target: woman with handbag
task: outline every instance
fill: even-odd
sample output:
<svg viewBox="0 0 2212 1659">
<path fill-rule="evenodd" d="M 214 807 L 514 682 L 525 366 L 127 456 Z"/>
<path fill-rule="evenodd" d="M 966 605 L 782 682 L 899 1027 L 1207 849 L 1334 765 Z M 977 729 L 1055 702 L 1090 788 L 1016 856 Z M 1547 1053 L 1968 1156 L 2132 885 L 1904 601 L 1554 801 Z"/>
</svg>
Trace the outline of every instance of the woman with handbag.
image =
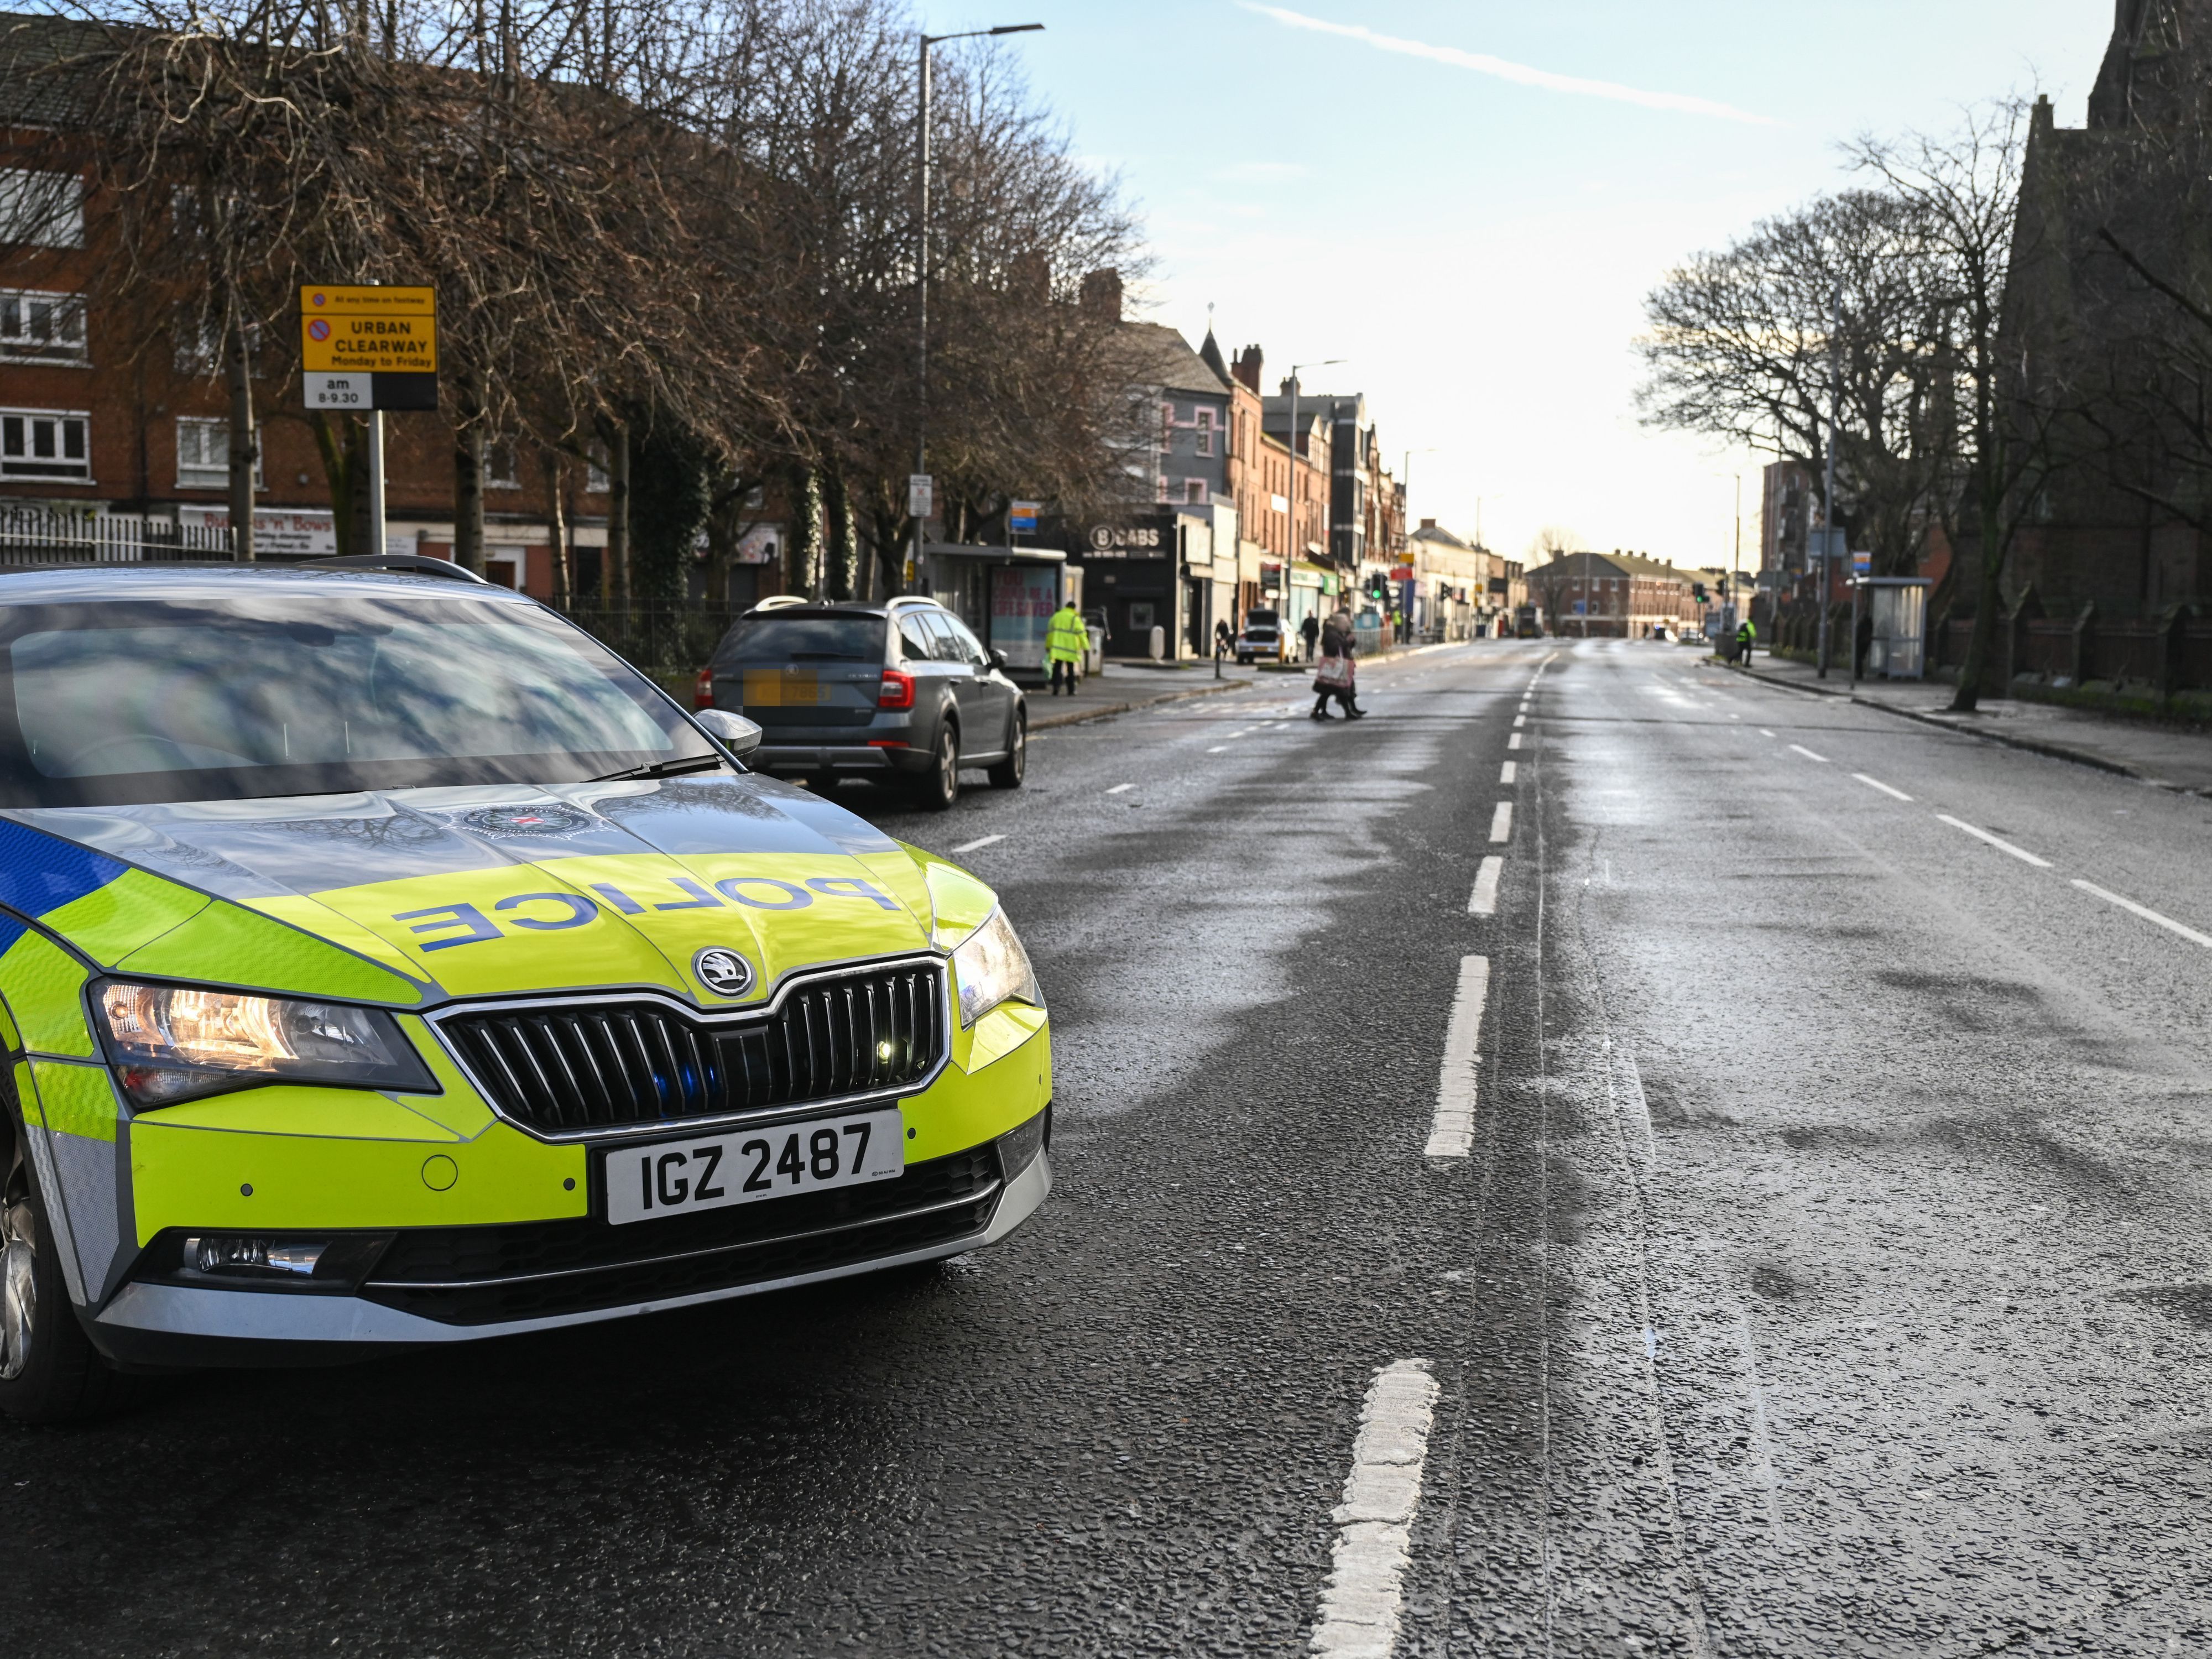
<svg viewBox="0 0 2212 1659">
<path fill-rule="evenodd" d="M 1364 717 L 1355 703 L 1355 643 L 1348 614 L 1340 611 L 1323 627 L 1321 635 L 1321 658 L 1313 684 L 1317 699 L 1310 718 L 1321 721 L 1329 718 L 1326 707 L 1332 696 L 1341 704 L 1348 720 Z"/>
</svg>

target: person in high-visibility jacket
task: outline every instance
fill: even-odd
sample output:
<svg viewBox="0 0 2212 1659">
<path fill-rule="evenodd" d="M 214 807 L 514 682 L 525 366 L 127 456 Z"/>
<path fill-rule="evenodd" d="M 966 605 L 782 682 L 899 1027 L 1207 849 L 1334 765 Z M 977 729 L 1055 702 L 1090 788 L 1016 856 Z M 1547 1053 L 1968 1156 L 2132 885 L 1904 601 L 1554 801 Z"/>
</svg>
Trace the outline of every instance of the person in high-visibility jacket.
<svg viewBox="0 0 2212 1659">
<path fill-rule="evenodd" d="M 1081 665 L 1089 645 L 1088 633 L 1074 602 L 1070 599 L 1050 618 L 1046 653 L 1051 665 L 1051 695 L 1058 696 L 1064 678 L 1068 696 L 1075 695 Z"/>
</svg>

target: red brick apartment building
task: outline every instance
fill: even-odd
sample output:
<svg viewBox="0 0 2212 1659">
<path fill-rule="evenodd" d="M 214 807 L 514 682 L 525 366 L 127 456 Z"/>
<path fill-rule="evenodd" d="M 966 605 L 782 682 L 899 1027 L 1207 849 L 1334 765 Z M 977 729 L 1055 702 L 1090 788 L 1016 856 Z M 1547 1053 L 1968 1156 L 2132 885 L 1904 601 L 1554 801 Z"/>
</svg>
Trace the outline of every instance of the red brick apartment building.
<svg viewBox="0 0 2212 1659">
<path fill-rule="evenodd" d="M 113 215 L 87 184 L 91 170 L 69 167 L 48 134 L 19 128 L 0 136 L 0 536 L 29 537 L 59 517 L 82 529 L 95 525 L 125 543 L 152 525 L 214 531 L 207 544 L 221 545 L 228 524 L 228 395 L 215 341 L 193 337 L 168 316 L 102 301 L 94 275 L 111 258 Z M 596 590 L 605 530 L 607 478 L 590 459 L 496 439 L 487 447 L 486 575 L 547 597 L 554 592 L 555 524 L 561 523 L 578 588 Z M 258 555 L 302 557 L 337 551 L 332 491 L 287 340 L 267 355 L 287 372 L 258 380 L 252 391 L 262 452 L 255 492 Z M 450 557 L 454 516 L 453 428 L 439 413 L 387 413 L 387 549 Z M 771 529 L 739 556 L 763 560 L 773 578 L 775 536 Z"/>
</svg>

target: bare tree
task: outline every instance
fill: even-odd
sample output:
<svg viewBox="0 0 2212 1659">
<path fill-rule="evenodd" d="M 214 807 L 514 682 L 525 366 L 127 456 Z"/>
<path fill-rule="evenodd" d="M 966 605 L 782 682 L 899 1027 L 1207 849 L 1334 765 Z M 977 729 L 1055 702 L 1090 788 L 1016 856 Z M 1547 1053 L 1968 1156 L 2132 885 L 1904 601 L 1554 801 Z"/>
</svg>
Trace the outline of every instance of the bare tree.
<svg viewBox="0 0 2212 1659">
<path fill-rule="evenodd" d="M 1911 132 L 1895 140 L 1862 136 L 1847 150 L 1857 167 L 1875 177 L 1913 216 L 1931 289 L 1939 295 L 1948 325 L 1941 368 L 1959 390 L 1962 490 L 1939 493 L 1957 549 L 1965 539 L 1953 504 L 1962 495 L 1970 507 L 1977 557 L 1974 626 L 1952 708 L 1965 713 L 1975 708 L 1999 623 L 2002 572 L 2016 534 L 2051 471 L 2055 453 L 2048 439 L 2055 406 L 2023 404 L 2021 377 L 1999 349 L 2008 273 L 2021 251 L 2017 239 L 2037 234 L 2035 220 L 2019 212 L 2027 110 L 2018 100 L 2003 100 L 1966 111 L 1957 129 L 1945 135 Z"/>
</svg>

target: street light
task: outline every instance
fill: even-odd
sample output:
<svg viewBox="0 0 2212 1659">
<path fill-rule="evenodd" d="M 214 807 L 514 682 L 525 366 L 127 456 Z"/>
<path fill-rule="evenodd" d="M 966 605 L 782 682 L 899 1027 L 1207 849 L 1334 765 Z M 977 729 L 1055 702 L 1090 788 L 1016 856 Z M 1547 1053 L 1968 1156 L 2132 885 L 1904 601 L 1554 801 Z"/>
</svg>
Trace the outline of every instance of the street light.
<svg viewBox="0 0 2212 1659">
<path fill-rule="evenodd" d="M 920 111 L 918 141 L 919 167 L 919 210 L 917 220 L 918 384 L 916 477 L 926 476 L 928 346 L 927 279 L 933 85 L 930 52 L 935 45 L 961 39 L 998 36 L 1044 30 L 1042 23 L 1026 23 L 933 36 L 926 33 L 918 36 Z M 912 548 L 906 580 L 911 586 L 921 565 L 924 514 L 915 514 Z"/>
<path fill-rule="evenodd" d="M 1334 359 L 1302 364 L 1291 364 L 1289 444 L 1291 460 L 1291 538 L 1290 556 L 1294 562 L 1297 551 L 1295 541 L 1297 525 L 1299 452 L 1297 443 L 1297 419 L 1301 387 L 1298 377 L 1303 368 L 1330 366 L 1342 363 L 1349 360 Z M 1287 589 L 1288 570 L 1285 578 Z"/>
</svg>

